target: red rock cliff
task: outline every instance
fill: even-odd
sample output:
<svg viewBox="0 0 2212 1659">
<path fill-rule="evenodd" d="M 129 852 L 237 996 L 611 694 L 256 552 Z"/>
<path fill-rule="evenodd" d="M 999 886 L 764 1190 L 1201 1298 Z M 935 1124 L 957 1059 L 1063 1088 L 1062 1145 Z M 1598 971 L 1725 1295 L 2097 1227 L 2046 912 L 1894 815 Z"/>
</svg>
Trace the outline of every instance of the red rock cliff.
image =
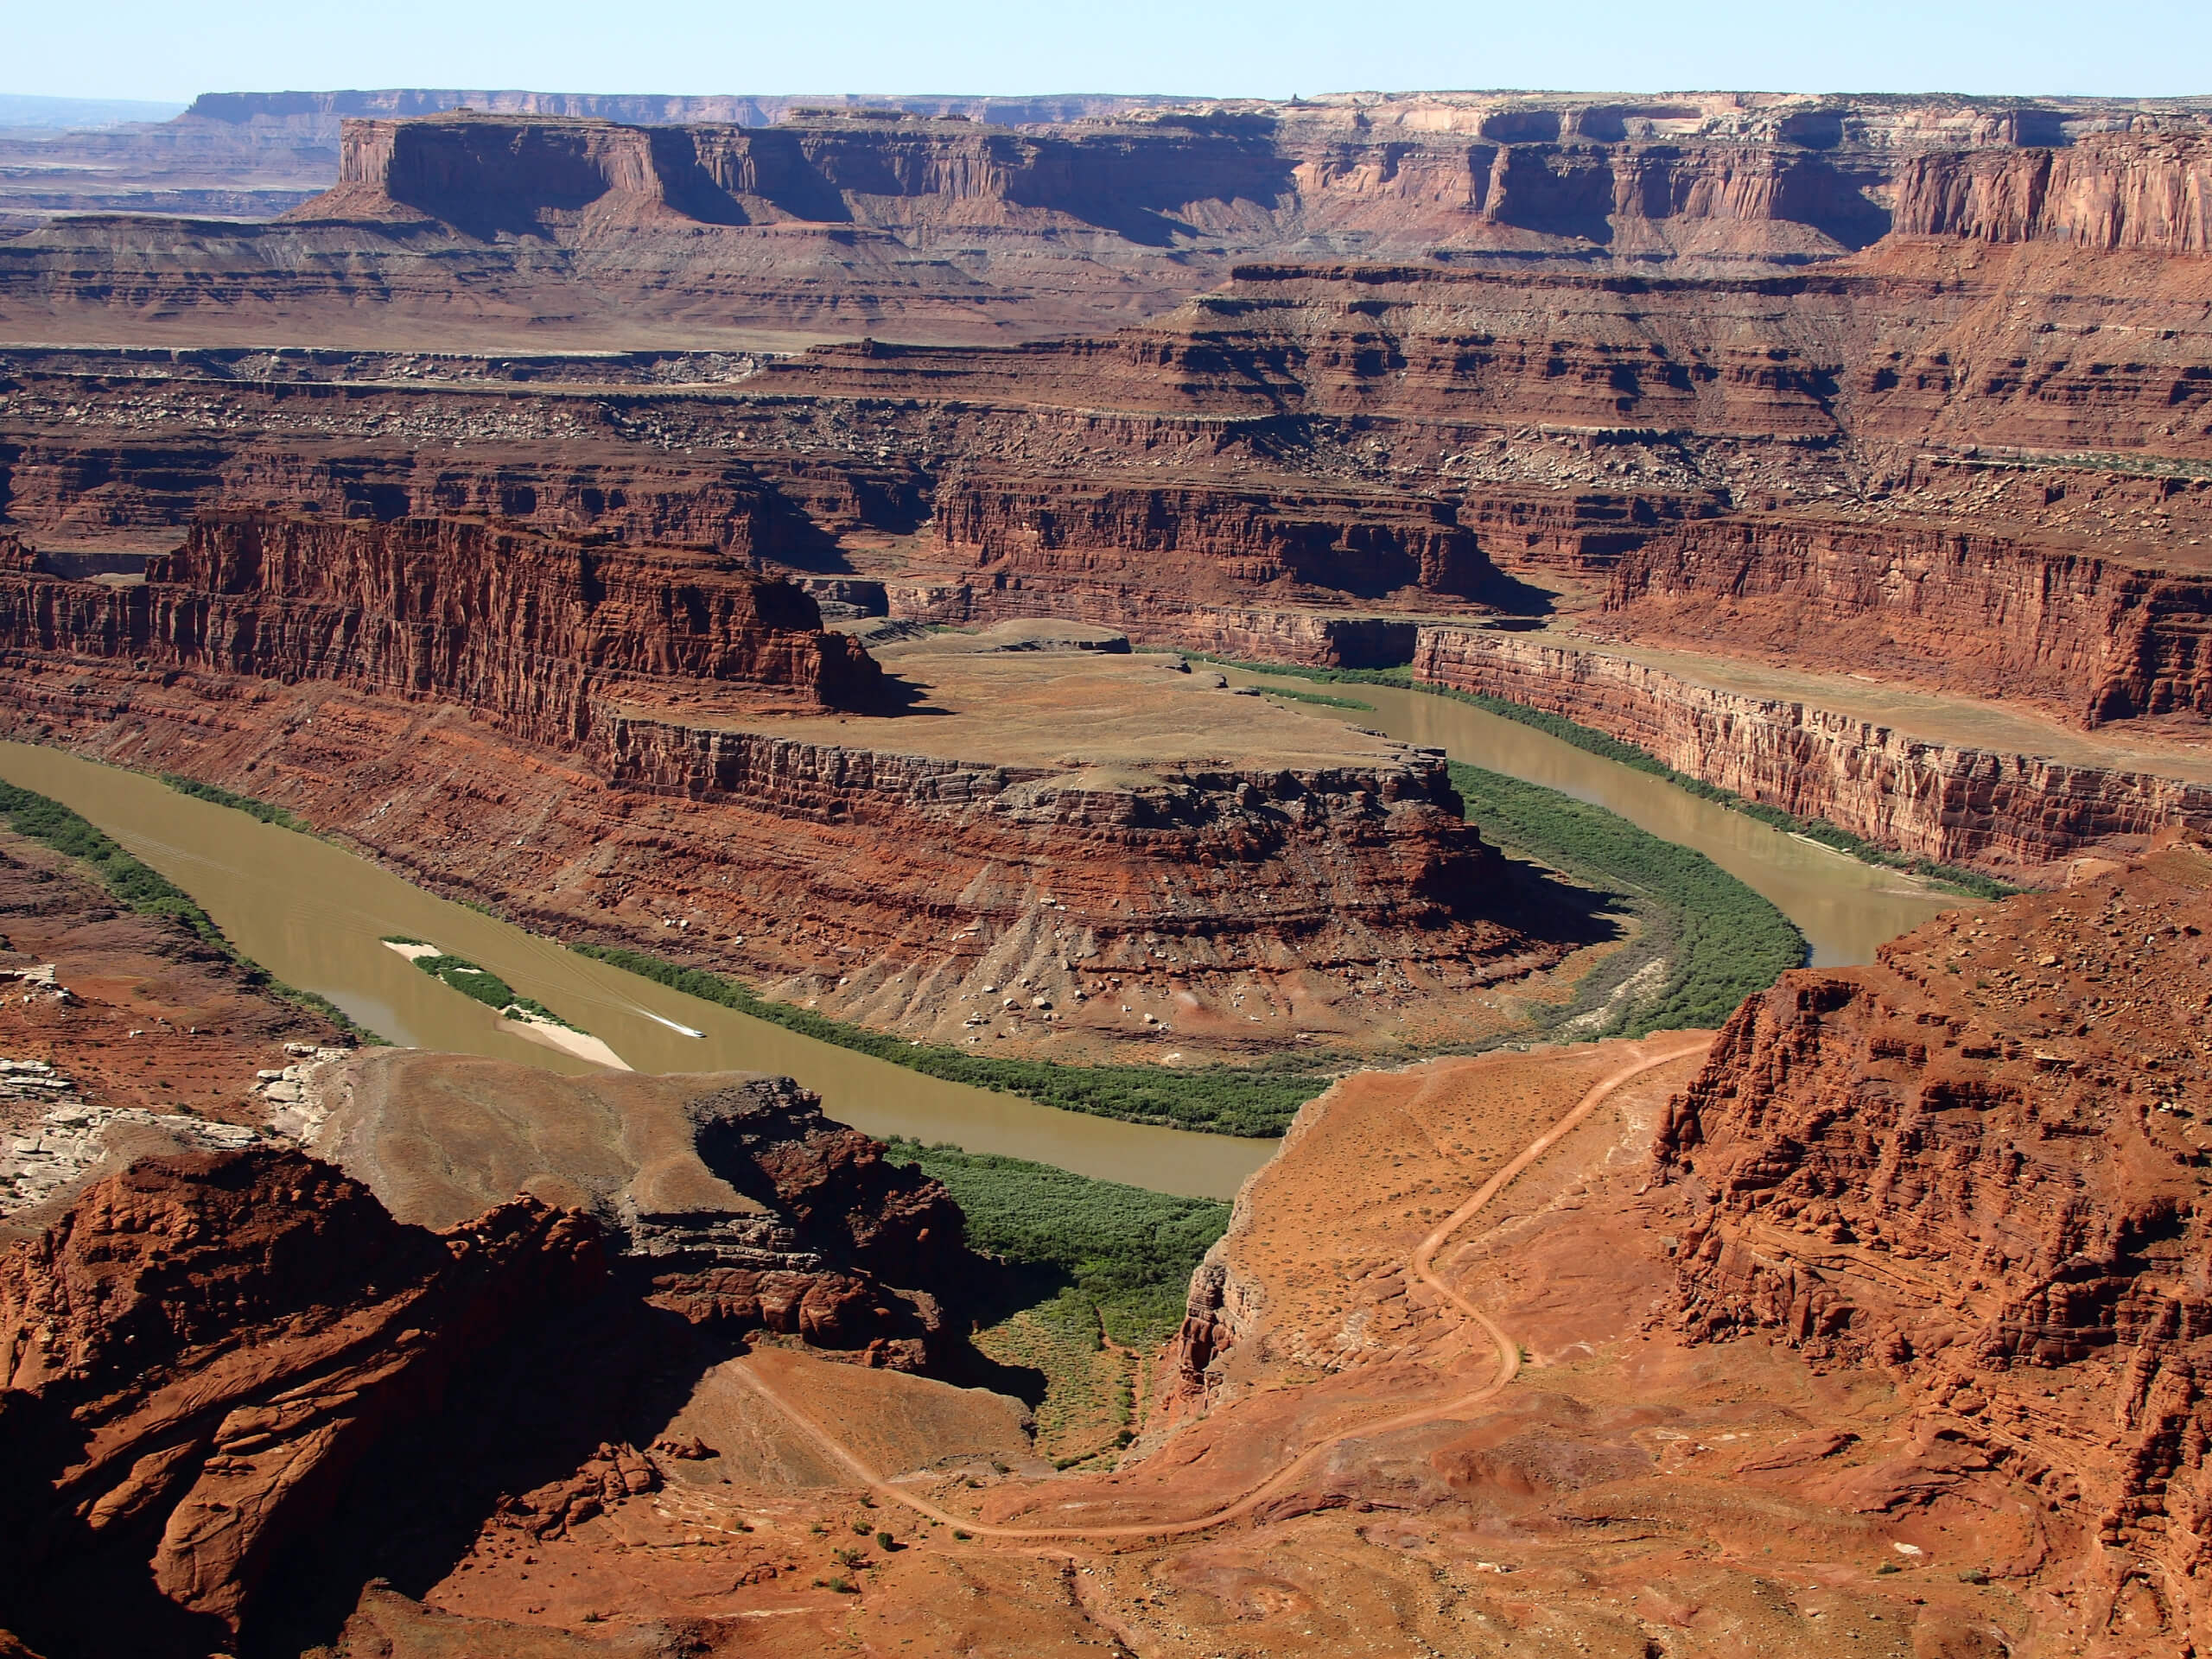
<svg viewBox="0 0 2212 1659">
<path fill-rule="evenodd" d="M 2171 825 L 2212 826 L 2212 788 L 2179 779 L 1920 740 L 1865 719 L 1808 705 L 1707 687 L 1622 657 L 1458 626 L 1421 628 L 1413 671 L 1421 680 L 1554 713 L 1641 747 L 1675 770 L 1807 819 L 1824 818 L 1871 842 L 1946 862 L 1999 868 L 2041 866 L 2113 836 L 2140 839 Z"/>
<path fill-rule="evenodd" d="M 1781 650 L 1823 666 L 1864 669 L 1953 690 L 2044 702 L 2082 726 L 2144 715 L 2212 714 L 2212 576 L 2158 569 L 2081 545 L 2060 550 L 1976 530 L 1764 519 L 1689 522 L 1644 538 L 1614 565 L 1605 603 L 1607 628 L 1629 638 L 1738 649 Z"/>
<path fill-rule="evenodd" d="M 2047 1509 L 2025 1532 L 2020 1561 L 1992 1561 L 1995 1572 L 2031 1570 L 2047 1554 L 2077 1548 L 2124 1584 L 2133 1559 L 2153 1567 L 2177 1646 L 2212 1631 L 2212 1427 L 2204 1382 L 2212 1372 L 2212 1290 L 2204 1211 L 2212 1145 L 2200 1122 L 2212 1077 L 2197 1037 L 2212 989 L 2212 857 L 2184 848 L 2060 894 L 2017 898 L 1994 912 L 1944 918 L 1883 948 L 1878 963 L 1859 970 L 1793 972 L 1737 1012 L 1694 1084 L 1671 1103 L 1654 1155 L 1661 1175 L 1681 1184 L 1689 1214 L 1680 1247 L 1681 1316 L 1694 1338 L 1770 1329 L 1816 1359 L 1889 1367 L 1916 1406 L 1892 1457 L 1855 1472 L 1849 1500 L 1863 1510 L 1972 1506 L 1985 1470 L 2037 1490 Z"/>
<path fill-rule="evenodd" d="M 1914 157 L 1905 163 L 1896 181 L 1895 229 L 1899 235 L 1953 237 L 1999 244 L 2047 239 L 2095 249 L 2199 255 L 2212 251 L 2212 142 L 2202 130 L 2141 135 L 2098 135 L 2070 148 L 1949 152 Z"/>
<path fill-rule="evenodd" d="M 0 1256 L 0 1418 L 36 1442 L 16 1447 L 7 1507 L 34 1549 L 9 1563 L 5 1622 L 44 1645 L 50 1632 L 73 1650 L 169 1649 L 237 1630 L 277 1551 L 322 1521 L 347 1475 L 389 1431 L 433 1409 L 454 1368 L 493 1347 L 512 1322 L 590 1290 L 605 1272 L 597 1228 L 582 1218 L 520 1199 L 442 1235 L 396 1223 L 365 1190 L 329 1166 L 293 1152 L 203 1154 L 140 1164 L 86 1191 L 64 1221 Z"/>
<path fill-rule="evenodd" d="M 264 678 L 335 681 L 391 695 L 458 702 L 536 740 L 570 747 L 588 736 L 602 696 L 713 690 L 735 697 L 735 706 L 868 707 L 880 695 L 880 672 L 846 637 L 822 631 L 816 603 L 801 591 L 698 552 L 589 545 L 454 520 L 403 520 L 384 524 L 215 512 L 200 518 L 179 550 L 149 562 L 145 585 L 126 588 L 47 578 L 16 566 L 0 594 L 0 639 L 20 648 L 137 659 Z"/>
<path fill-rule="evenodd" d="M 1290 582 L 1332 593 L 1376 598 L 1400 590 L 1477 598 L 1498 578 L 1473 535 L 1458 525 L 1449 505 L 1384 494 L 1326 491 L 1103 486 L 1079 477 L 1026 481 L 969 474 L 942 484 L 935 494 L 937 537 L 950 554 L 1027 576 L 1091 575 L 1107 560 L 1156 582 L 1185 564 L 1243 588 Z"/>
</svg>

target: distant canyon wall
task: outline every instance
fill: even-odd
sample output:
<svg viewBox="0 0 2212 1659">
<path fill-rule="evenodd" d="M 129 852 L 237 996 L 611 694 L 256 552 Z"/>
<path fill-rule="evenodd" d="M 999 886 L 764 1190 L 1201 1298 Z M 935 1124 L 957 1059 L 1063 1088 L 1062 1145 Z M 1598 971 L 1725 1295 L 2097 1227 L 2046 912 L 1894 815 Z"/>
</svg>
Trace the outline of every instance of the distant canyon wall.
<svg viewBox="0 0 2212 1659">
<path fill-rule="evenodd" d="M 2212 251 L 2212 134 L 2183 132 L 2126 137 L 2100 135 L 2073 148 L 1948 152 L 1913 157 L 1905 162 L 1895 182 L 1894 231 L 1902 236 L 1955 237 L 1999 244 L 2047 239 L 2093 249 L 2202 254 Z"/>
<path fill-rule="evenodd" d="M 1872 842 L 1945 862 L 2003 871 L 2037 868 L 2113 838 L 2144 839 L 2169 826 L 2212 827 L 2212 785 L 1916 740 L 1862 719 L 1802 704 L 1707 688 L 1628 659 L 1500 634 L 1442 627 L 1421 629 L 1412 671 L 1421 680 L 1553 713 L 1643 748 L 1678 772 L 1807 819 L 1823 818 Z"/>
<path fill-rule="evenodd" d="M 1812 520 L 1694 521 L 1642 539 L 1612 567 L 1601 626 L 1628 638 L 1726 650 L 1778 651 L 1832 668 L 1867 671 L 1955 691 L 2044 703 L 2084 727 L 2141 716 L 2212 715 L 2212 575 L 2160 569 L 2089 545 L 2040 547 L 2003 534 L 1906 525 L 1870 526 Z"/>
<path fill-rule="evenodd" d="M 460 226 L 550 225 L 593 206 L 608 218 L 665 214 L 712 225 L 848 222 L 888 226 L 979 204 L 1063 218 L 1141 240 L 1144 221 L 1162 215 L 1226 251 L 1263 255 L 1272 238 L 1286 249 L 1298 230 L 1358 232 L 1402 251 L 1416 238 L 1503 252 L 1529 236 L 1617 252 L 1799 261 L 1866 247 L 1891 233 L 2184 253 L 2206 251 L 2212 140 L 2197 121 L 2088 134 L 2077 144 L 2022 143 L 1993 128 L 1969 147 L 1937 149 L 1850 145 L 1805 127 L 1757 142 L 1702 131 L 1672 139 L 1630 138 L 1626 121 L 1499 112 L 1468 133 L 1331 122 L 1321 111 L 1216 109 L 1205 113 L 1014 131 L 957 120 L 802 117 L 788 124 L 635 125 L 561 118 L 554 111 L 346 120 L 337 189 L 300 214 L 323 219 L 404 209 Z"/>
</svg>

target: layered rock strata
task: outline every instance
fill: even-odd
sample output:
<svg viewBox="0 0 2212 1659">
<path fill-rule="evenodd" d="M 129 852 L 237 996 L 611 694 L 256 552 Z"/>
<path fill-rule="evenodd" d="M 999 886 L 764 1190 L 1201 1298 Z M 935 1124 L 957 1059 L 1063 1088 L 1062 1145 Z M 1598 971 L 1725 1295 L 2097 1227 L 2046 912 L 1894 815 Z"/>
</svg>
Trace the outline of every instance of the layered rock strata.
<svg viewBox="0 0 2212 1659">
<path fill-rule="evenodd" d="M 1813 521 L 1694 522 L 1641 540 L 1614 563 L 1599 628 L 1630 638 L 1745 652 L 1765 650 L 1896 679 L 2044 704 L 2084 727 L 2138 717 L 2212 715 L 2212 575 L 2133 561 L 2089 544 L 2050 546 L 1977 531 Z"/>
<path fill-rule="evenodd" d="M 324 1519 L 348 1474 L 387 1433 L 435 1408 L 446 1379 L 461 1365 L 480 1363 L 517 1322 L 591 1290 L 605 1271 L 595 1227 L 526 1199 L 503 1205 L 442 1235 L 396 1223 L 360 1185 L 296 1152 L 209 1153 L 140 1164 L 89 1189 L 61 1223 L 0 1256 L 0 1408 L 9 1425 L 8 1504 L 27 1547 L 8 1563 L 8 1624 L 35 1642 L 86 1652 L 109 1640 L 156 1651 L 229 1641 L 280 1550 Z"/>
<path fill-rule="evenodd" d="M 1688 1214 L 1678 1255 L 1681 1318 L 1694 1340 L 1769 1331 L 1816 1360 L 1886 1368 L 1914 1412 L 1905 1453 L 1859 1471 L 1853 1498 L 1864 1511 L 1909 1514 L 1993 1473 L 2144 1564 L 2177 1631 L 2202 1643 L 2212 1612 L 2212 1497 L 2203 1383 L 2212 1321 L 2202 1214 L 2212 1147 L 2200 1122 L 2212 1077 L 2198 1033 L 2212 989 L 2205 940 L 2212 921 L 2212 857 L 2183 847 L 2064 892 L 1942 920 L 1887 946 L 1865 969 L 1794 972 L 1738 1011 L 1694 1083 L 1672 1100 L 1653 1155 L 1660 1177 L 1678 1184 Z M 1994 1565 L 2003 1573 L 2034 1572 L 2040 1559 Z"/>
<path fill-rule="evenodd" d="M 1782 270 L 1836 258 L 1893 233 L 2190 252 L 2203 250 L 2202 103 L 1995 106 L 1936 99 L 1895 104 L 1726 94 L 1637 100 L 1416 94 L 1122 110 L 1112 118 L 1007 131 L 925 99 L 919 111 L 794 109 L 775 127 L 742 124 L 766 111 L 742 99 L 728 109 L 738 124 L 632 125 L 569 114 L 588 103 L 508 98 L 503 114 L 463 111 L 342 119 L 334 188 L 270 226 L 221 226 L 97 218 L 51 224 L 0 247 L 0 299 L 20 316 L 166 312 L 220 327 L 247 293 L 303 322 L 318 308 L 394 315 L 448 331 L 502 328 L 519 338 L 532 318 L 604 334 L 626 304 L 664 331 L 916 329 L 971 340 L 1143 316 L 1213 285 L 1230 260 L 1308 253 Z M 136 137 L 138 149 L 198 148 L 218 175 L 256 175 L 262 201 L 312 171 L 335 103 L 253 119 L 220 104 Z M 102 172 L 130 169 L 132 137 L 91 138 Z M 438 276 L 459 269 L 471 278 L 465 306 L 439 305 Z M 45 180 L 48 212 L 77 200 Z M 436 109 L 391 94 L 383 109 Z M 87 277 L 87 256 L 119 281 Z"/>
<path fill-rule="evenodd" d="M 696 553 L 563 543 L 453 519 L 367 524 L 236 514 L 203 516 L 178 550 L 149 561 L 143 585 L 122 586 L 47 577 L 19 538 L 0 546 L 0 635 L 19 649 L 114 658 L 244 677 L 333 681 L 387 695 L 452 702 L 538 742 L 579 744 L 591 734 L 598 700 L 669 686 L 729 689 L 737 708 L 763 700 L 799 709 L 868 707 L 882 697 L 876 664 L 844 636 L 822 631 L 815 602 L 798 590 Z"/>
<path fill-rule="evenodd" d="M 1506 634 L 1443 627 L 1421 629 L 1413 669 L 1418 679 L 1560 715 L 1645 749 L 1677 771 L 1807 819 L 1825 819 L 1866 840 L 1945 862 L 2000 869 L 2042 867 L 2100 842 L 2143 840 L 2169 827 L 2212 827 L 2212 786 L 2144 772 L 2082 766 L 1916 739 L 1870 721 L 1796 702 L 1762 698 L 1695 683 L 1629 658 Z"/>
<path fill-rule="evenodd" d="M 2146 139 L 2097 134 L 2070 148 L 2033 148 L 2010 154 L 1993 151 L 1940 153 L 1911 158 L 1897 180 L 1892 225 L 1897 235 L 1952 236 L 2001 244 L 2045 238 L 2100 250 L 2139 249 L 2193 253 L 2212 252 L 2212 147 L 2203 131 L 2184 128 Z"/>
</svg>

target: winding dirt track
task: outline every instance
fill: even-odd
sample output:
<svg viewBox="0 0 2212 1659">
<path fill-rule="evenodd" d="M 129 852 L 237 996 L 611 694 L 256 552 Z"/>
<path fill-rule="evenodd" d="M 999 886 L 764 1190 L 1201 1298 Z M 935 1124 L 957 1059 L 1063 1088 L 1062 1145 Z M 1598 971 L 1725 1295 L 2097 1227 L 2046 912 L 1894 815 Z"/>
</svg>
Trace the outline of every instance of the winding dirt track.
<svg viewBox="0 0 2212 1659">
<path fill-rule="evenodd" d="M 783 1415 L 826 1456 L 874 1493 L 926 1517 L 980 1537 L 1023 1541 L 1144 1539 L 1199 1532 L 1244 1517 L 1341 1444 L 1453 1416 L 1499 1394 L 1518 1376 L 1520 1347 L 1487 1314 L 1436 1274 L 1434 1258 L 1448 1239 L 1621 1087 L 1648 1071 L 1700 1052 L 1710 1046 L 1710 1033 L 1639 1057 L 1593 1085 L 1572 1109 L 1483 1184 L 1463 1205 L 1422 1240 L 1408 1262 L 1408 1274 L 1486 1332 L 1497 1347 L 1497 1369 L 1490 1380 L 1473 1390 L 1443 1402 L 1361 1424 L 1310 1446 L 1235 1501 L 1196 1517 L 1177 1521 L 1102 1526 L 1020 1527 L 987 1524 L 942 1509 L 874 1471 L 848 1446 L 748 1367 L 731 1367 L 733 1373 Z"/>
</svg>

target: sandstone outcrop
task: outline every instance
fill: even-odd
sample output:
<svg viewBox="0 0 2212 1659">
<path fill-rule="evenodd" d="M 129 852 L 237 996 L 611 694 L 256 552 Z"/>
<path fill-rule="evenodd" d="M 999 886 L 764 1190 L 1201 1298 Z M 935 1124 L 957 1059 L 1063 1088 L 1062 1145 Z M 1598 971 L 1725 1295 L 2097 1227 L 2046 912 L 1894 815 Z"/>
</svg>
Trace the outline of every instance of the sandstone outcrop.
<svg viewBox="0 0 2212 1659">
<path fill-rule="evenodd" d="M 2184 847 L 2057 894 L 2012 899 L 1997 912 L 1944 919 L 1892 944 L 1866 969 L 1795 972 L 1738 1012 L 1697 1079 L 1671 1103 L 1653 1158 L 1689 1206 L 1679 1256 L 1681 1319 L 1694 1338 L 1770 1329 L 1816 1359 L 1887 1367 L 1908 1390 L 1916 1414 L 1910 1454 L 1861 1471 L 1851 1498 L 1862 1510 L 1902 1513 L 1995 1471 L 2057 1513 L 2079 1515 L 2103 1543 L 2154 1562 L 2178 1632 L 2203 1640 L 2212 1497 L 2203 1467 L 2205 1332 L 2212 1327 L 2203 1265 L 2205 1060 L 2194 1037 L 2212 991 L 2203 938 L 2212 925 L 2212 858 Z"/>
<path fill-rule="evenodd" d="M 168 365 L 75 351 L 17 355 L 3 399 L 11 511 L 62 559 L 76 546 L 150 543 L 207 504 L 228 498 L 383 518 L 467 510 L 524 519 L 560 546 L 610 532 L 632 546 L 674 538 L 819 582 L 899 619 L 964 626 L 1011 617 L 1069 616 L 1224 655 L 1363 667 L 1404 656 L 1421 620 L 1543 610 L 1602 582 L 1611 596 L 1586 626 L 1628 639 L 1758 655 L 2053 707 L 2080 725 L 2201 720 L 2206 696 L 2202 560 L 2212 364 L 2201 334 L 2204 263 L 2135 251 L 1917 239 L 1817 276 L 1688 282 L 1438 266 L 1265 264 L 1146 329 L 999 350 L 862 344 L 771 361 L 648 354 L 562 369 L 547 359 L 412 361 L 391 353 L 253 358 L 213 351 Z M 1794 794 L 1868 838 L 1947 859 L 2040 859 L 2169 818 L 2165 783 L 2116 784 L 2074 766 L 1961 761 L 1969 782 L 1910 779 L 1878 804 L 1821 777 L 1915 771 L 1845 732 Z M 643 747 L 697 726 L 633 698 Z M 1677 758 L 1674 764 L 1785 805 L 1749 761 L 1740 784 Z M 2139 346 L 2110 364 L 2089 340 L 2122 321 Z M 1965 817 L 1939 830 L 1923 820 L 1964 787 Z M 2022 365 L 2002 375 L 1964 375 L 1958 365 L 1997 359 Z M 561 696 L 548 725 L 575 731 L 575 698 Z M 426 440 L 467 436 L 461 460 Z"/>
<path fill-rule="evenodd" d="M 934 1294 L 967 1264 L 961 1213 L 937 1183 L 882 1160 L 880 1144 L 823 1116 L 819 1099 L 785 1078 L 720 1073 L 668 1077 L 607 1072 L 571 1078 L 537 1073 L 502 1062 L 401 1050 L 365 1052 L 318 1086 L 329 1105 L 308 1144 L 365 1184 L 404 1223 L 444 1227 L 516 1191 L 593 1216 L 649 1305 L 726 1332 L 775 1331 L 876 1365 L 917 1371 L 943 1360 L 955 1336 Z"/>
<path fill-rule="evenodd" d="M 222 1643 L 248 1618 L 258 1584 L 279 1553 L 321 1521 L 349 1474 L 386 1433 L 432 1410 L 455 1368 L 480 1361 L 515 1324 L 591 1291 L 606 1271 L 596 1228 L 582 1218 L 520 1199 L 441 1235 L 396 1223 L 360 1185 L 302 1154 L 270 1149 L 143 1162 L 89 1189 L 62 1222 L 0 1257 L 0 1400 L 12 1441 L 6 1502 L 27 1546 L 8 1562 L 8 1621 L 50 1651 L 87 1652 L 124 1643 L 146 1652 Z"/>
<path fill-rule="evenodd" d="M 1755 696 L 1695 683 L 1657 668 L 1595 650 L 1459 627 L 1422 628 L 1414 663 L 1420 679 L 1556 714 L 1643 747 L 1677 771 L 1806 819 L 1825 819 L 1868 841 L 1948 863 L 2035 870 L 2103 841 L 2144 842 L 2164 829 L 2212 827 L 2212 785 L 2122 769 L 2071 765 L 2035 755 L 1997 753 L 1914 738 L 1870 721 L 1795 702 Z"/>
<path fill-rule="evenodd" d="M 966 1294 L 979 1265 L 963 1249 L 962 1214 L 935 1182 L 883 1160 L 880 1145 L 831 1122 L 790 1080 L 748 1076 L 561 1077 L 461 1057 L 387 1050 L 321 1084 L 333 1103 L 317 1142 L 346 1167 L 278 1146 L 139 1160 L 86 1189 L 48 1227 L 0 1254 L 0 1421 L 9 1430 L 0 1498 L 26 1542 L 0 1570 L 0 1619 L 49 1655 L 191 1652 L 257 1640 L 325 1593 L 313 1586 L 353 1559 L 395 1501 L 435 1530 L 491 1526 L 543 1541 L 660 1484 L 662 1459 L 712 1459 L 695 1436 L 646 1453 L 603 1438 L 645 1380 L 718 1363 L 753 1332 L 776 1333 L 874 1368 L 915 1370 L 950 1358 L 957 1339 L 930 1287 Z M 474 1212 L 481 1193 L 512 1195 Z"/>
</svg>

